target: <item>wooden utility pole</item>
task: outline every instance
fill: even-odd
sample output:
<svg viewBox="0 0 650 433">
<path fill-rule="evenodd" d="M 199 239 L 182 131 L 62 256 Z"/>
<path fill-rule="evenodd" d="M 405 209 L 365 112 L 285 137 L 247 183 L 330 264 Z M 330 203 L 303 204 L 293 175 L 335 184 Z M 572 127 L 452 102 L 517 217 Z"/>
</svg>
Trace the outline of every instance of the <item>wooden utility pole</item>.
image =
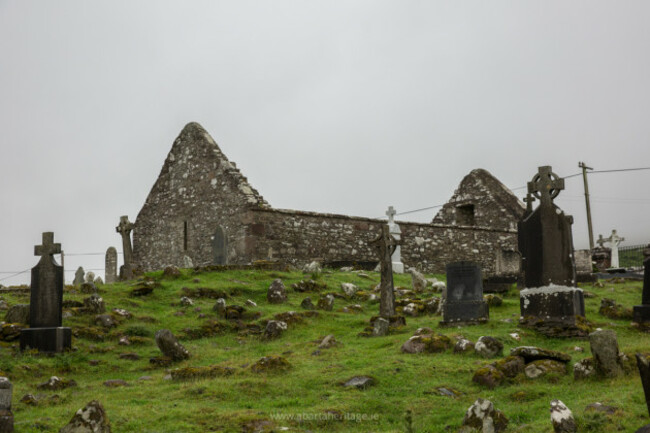
<svg viewBox="0 0 650 433">
<path fill-rule="evenodd" d="M 579 162 L 579 166 L 582 170 L 584 186 L 587 217 L 590 250 L 594 249 L 593 231 L 592 224 L 590 204 L 588 185 L 587 176 L 587 170 L 593 170 L 593 168 L 589 167 L 583 162 Z"/>
</svg>

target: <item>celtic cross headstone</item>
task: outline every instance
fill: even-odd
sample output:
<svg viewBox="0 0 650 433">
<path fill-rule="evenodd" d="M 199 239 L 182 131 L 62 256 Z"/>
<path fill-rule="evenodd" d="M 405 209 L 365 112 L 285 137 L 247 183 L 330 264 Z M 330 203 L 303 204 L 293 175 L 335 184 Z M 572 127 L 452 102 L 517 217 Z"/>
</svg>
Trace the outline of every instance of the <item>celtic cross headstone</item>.
<svg viewBox="0 0 650 433">
<path fill-rule="evenodd" d="M 382 225 L 380 236 L 370 242 L 374 247 L 378 254 L 380 265 L 380 274 L 381 278 L 380 287 L 380 316 L 387 319 L 395 315 L 395 300 L 392 269 L 392 256 L 399 242 L 390 234 L 389 225 Z"/>
<path fill-rule="evenodd" d="M 54 236 L 52 232 L 47 232 L 42 234 L 43 244 L 35 247 L 35 255 L 41 257 L 38 264 L 31 270 L 30 319 L 30 329 L 21 329 L 20 343 L 21 349 L 30 348 L 45 352 L 60 352 L 71 346 L 71 329 L 62 327 L 62 303 L 64 279 L 63 267 L 57 264 L 53 255 L 61 253 L 61 245 L 53 242 Z"/>
<path fill-rule="evenodd" d="M 396 273 L 404 273 L 404 265 L 401 260 L 401 252 L 399 243 L 401 239 L 401 230 L 399 226 L 395 223 L 394 218 L 396 212 L 393 206 L 389 206 L 389 207 L 386 213 L 389 219 L 388 218 L 389 233 L 394 237 L 397 242 L 397 245 L 393 254 L 392 255 L 392 271 Z"/>
<path fill-rule="evenodd" d="M 134 227 L 133 223 L 129 222 L 128 216 L 121 216 L 119 225 L 116 228 L 116 232 L 120 234 L 122 238 L 123 248 L 123 257 L 124 263 L 120 273 L 120 278 L 127 280 L 133 278 L 132 269 L 132 246 L 130 234 Z"/>
</svg>

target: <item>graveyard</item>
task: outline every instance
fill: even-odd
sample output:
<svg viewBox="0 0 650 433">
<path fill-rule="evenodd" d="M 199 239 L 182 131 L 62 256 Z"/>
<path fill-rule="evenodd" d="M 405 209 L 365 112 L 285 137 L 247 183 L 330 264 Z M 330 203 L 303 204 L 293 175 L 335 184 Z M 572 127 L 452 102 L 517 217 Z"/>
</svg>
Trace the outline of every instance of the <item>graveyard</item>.
<svg viewBox="0 0 650 433">
<path fill-rule="evenodd" d="M 575 379 L 573 365 L 591 356 L 588 338 L 551 338 L 519 325 L 520 299 L 516 286 L 501 294 L 502 304 L 490 299 L 489 320 L 472 325 L 440 327 L 441 312 L 426 309 L 427 301 L 442 296 L 430 283 L 420 292 L 414 292 L 410 274 L 394 274 L 397 313 L 405 317 L 405 324 L 391 328 L 386 336 L 368 334 L 369 320 L 379 312 L 380 272 L 326 269 L 309 272 L 281 269 L 202 270 L 169 268 L 127 281 L 93 287 L 87 284 L 63 288 L 63 325 L 72 329 L 72 350 L 51 356 L 31 349 L 21 352 L 12 326 L 4 325 L 0 369 L 13 385 L 13 410 L 16 432 L 58 431 L 88 402 L 96 400 L 102 404 L 113 432 L 369 431 L 418 432 L 460 431 L 466 411 L 479 398 L 488 400 L 508 418 L 507 432 L 552 432 L 549 412 L 551 400 L 560 399 L 573 413 L 580 432 L 634 431 L 650 421 L 638 372 L 633 361 L 621 376 Z M 650 335 L 632 327 L 626 311 L 640 303 L 642 282 L 616 279 L 583 284 L 585 314 L 592 327 L 616 332 L 620 350 L 634 361 L 634 354 L 649 351 Z M 521 372 L 492 388 L 472 381 L 477 371 L 509 355 L 512 348 L 534 346 L 570 356 L 564 370 L 546 372 L 533 379 Z M 461 337 L 475 343 L 483 336 L 493 337 L 503 345 L 502 352 L 487 359 L 473 350 L 455 353 L 454 347 Z M 170 330 L 190 356 L 176 361 L 163 357 L 154 337 L 161 328 Z M 421 328 L 429 328 L 442 344 L 418 353 L 403 353 L 402 345 Z M 29 303 L 29 291 L 16 289 L 2 292 L 5 307 Z M 268 302 L 269 287 L 279 278 L 283 282 L 285 298 L 278 303 Z M 600 313 L 602 299 L 614 299 L 620 319 L 604 310 L 608 317 Z M 286 322 L 286 329 L 269 335 L 267 323 L 274 320 Z M 615 408 L 607 412 L 586 408 L 596 402 Z M 368 379 L 353 381 L 351 387 L 344 384 L 359 375 Z M 330 293 L 334 303 L 318 302 Z M 315 309 L 304 309 L 307 296 Z M 425 275 L 444 282 L 445 275 Z M 415 304 L 415 311 L 404 312 L 408 304 Z"/>
</svg>

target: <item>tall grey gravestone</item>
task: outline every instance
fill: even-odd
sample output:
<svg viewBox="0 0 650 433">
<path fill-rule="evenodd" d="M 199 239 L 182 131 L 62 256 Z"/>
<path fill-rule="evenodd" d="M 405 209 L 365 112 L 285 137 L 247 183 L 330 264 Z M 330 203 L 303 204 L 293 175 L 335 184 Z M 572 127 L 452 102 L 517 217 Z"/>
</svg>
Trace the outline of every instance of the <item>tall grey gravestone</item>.
<svg viewBox="0 0 650 433">
<path fill-rule="evenodd" d="M 633 306 L 633 322 L 643 326 L 643 328 L 650 329 L 650 257 L 647 257 L 644 261 L 644 276 L 642 296 L 642 305 Z M 648 391 L 650 394 L 650 386 Z M 650 385 L 650 378 L 649 383 Z"/>
<path fill-rule="evenodd" d="M 397 245 L 393 254 L 392 255 L 392 272 L 400 274 L 404 273 L 404 265 L 401 260 L 400 239 L 401 241 L 401 230 L 399 226 L 395 223 L 394 218 L 396 212 L 393 206 L 389 206 L 389 208 L 386 214 L 388 216 L 388 220 L 389 232 L 397 242 Z"/>
<path fill-rule="evenodd" d="M 79 266 L 75 273 L 75 277 L 73 283 L 75 286 L 79 286 L 84 283 L 85 279 L 84 280 L 85 272 L 82 266 Z"/>
<path fill-rule="evenodd" d="M 11 409 L 13 385 L 7 377 L 0 377 L 0 433 L 14 433 L 14 417 Z"/>
<path fill-rule="evenodd" d="M 130 234 L 134 227 L 133 223 L 129 222 L 128 216 L 121 216 L 119 225 L 116 228 L 116 232 L 120 234 L 122 238 L 123 248 L 123 256 L 124 264 L 120 272 L 120 278 L 124 280 L 128 280 L 133 278 L 132 267 L 132 246 Z"/>
<path fill-rule="evenodd" d="M 105 256 L 105 283 L 109 284 L 113 283 L 117 281 L 117 250 L 112 246 L 107 249 Z"/>
<path fill-rule="evenodd" d="M 487 321 L 489 317 L 489 311 L 487 303 L 483 298 L 482 277 L 481 269 L 477 264 L 470 262 L 459 262 L 446 265 L 447 287 L 447 294 L 442 309 L 443 319 L 439 325 L 446 326 L 462 324 L 475 324 Z"/>
<path fill-rule="evenodd" d="M 528 184 L 528 192 L 540 200 L 539 206 L 531 213 L 527 213 L 518 224 L 518 246 L 521 253 L 525 287 L 520 293 L 521 324 L 533 326 L 545 335 L 563 337 L 587 336 L 588 331 L 578 325 L 577 318 L 585 315 L 583 292 L 576 287 L 576 273 L 571 226 L 573 222 L 573 218 L 567 215 L 552 202 L 564 187 L 564 180 L 558 177 L 549 166 L 539 167 L 539 171 Z"/>
<path fill-rule="evenodd" d="M 29 348 L 36 349 L 41 352 L 61 352 L 71 347 L 71 328 L 62 327 L 62 302 L 64 279 L 63 267 L 58 265 L 52 255 L 61 253 L 61 245 L 53 243 L 54 237 L 53 232 L 45 232 L 43 236 L 43 244 L 35 247 L 35 255 L 41 256 L 39 263 L 31 270 L 30 323 L 30 328 L 21 329 L 20 342 L 21 351 Z"/>
<path fill-rule="evenodd" d="M 381 277 L 380 288 L 380 316 L 387 319 L 395 315 L 395 298 L 393 282 L 392 263 L 392 256 L 398 243 L 394 237 L 390 234 L 388 225 L 382 225 L 380 236 L 370 242 L 374 247 L 378 254 L 380 265 L 380 273 Z"/>
</svg>

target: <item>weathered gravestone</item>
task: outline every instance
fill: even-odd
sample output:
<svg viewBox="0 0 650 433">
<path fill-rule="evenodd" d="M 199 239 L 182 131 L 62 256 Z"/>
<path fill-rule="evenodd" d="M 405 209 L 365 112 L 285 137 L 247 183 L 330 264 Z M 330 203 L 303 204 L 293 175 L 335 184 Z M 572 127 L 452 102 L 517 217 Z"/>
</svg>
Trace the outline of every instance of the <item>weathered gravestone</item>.
<svg viewBox="0 0 650 433">
<path fill-rule="evenodd" d="M 648 354 L 644 354 L 636 353 L 637 366 L 640 374 L 642 385 L 643 385 L 644 393 L 649 414 L 650 414 L 650 357 Z"/>
<path fill-rule="evenodd" d="M 393 283 L 392 264 L 392 256 L 398 244 L 397 240 L 391 235 L 388 225 L 382 225 L 380 236 L 370 242 L 375 248 L 378 254 L 380 265 L 380 273 L 381 277 L 380 288 L 380 317 L 389 318 L 395 315 L 395 296 Z"/>
<path fill-rule="evenodd" d="M 401 260 L 400 239 L 401 241 L 401 230 L 399 226 L 395 223 L 394 218 L 396 212 L 393 206 L 389 206 L 389 208 L 386 214 L 388 216 L 389 220 L 388 219 L 389 232 L 393 237 L 396 241 L 397 245 L 396 244 L 395 250 L 391 257 L 392 257 L 392 271 L 400 274 L 404 273 L 404 265 Z"/>
<path fill-rule="evenodd" d="M 644 261 L 644 277 L 642 297 L 642 305 L 633 306 L 633 321 L 645 330 L 650 330 L 650 257 L 647 257 Z"/>
<path fill-rule="evenodd" d="M 14 417 L 11 409 L 13 385 L 7 377 L 0 377 L 0 433 L 14 433 Z"/>
<path fill-rule="evenodd" d="M 111 246 L 107 250 L 105 254 L 105 280 L 106 284 L 110 284 L 117 281 L 117 252 L 116 248 Z"/>
<path fill-rule="evenodd" d="M 598 241 L 601 246 L 605 243 L 610 243 L 610 266 L 613 270 L 619 268 L 619 244 L 625 240 L 625 238 L 621 237 L 617 234 L 617 230 L 613 230 L 609 238 L 603 238 L 601 234 Z"/>
<path fill-rule="evenodd" d="M 84 268 L 80 266 L 75 273 L 75 277 L 73 283 L 75 286 L 79 286 L 85 282 L 85 273 Z"/>
<path fill-rule="evenodd" d="M 116 232 L 120 234 L 122 238 L 123 248 L 123 256 L 124 264 L 120 270 L 120 279 L 125 280 L 133 279 L 132 260 L 132 246 L 130 234 L 134 227 L 133 223 L 129 222 L 128 216 L 121 216 L 119 225 L 116 228 Z"/>
<path fill-rule="evenodd" d="M 581 289 L 576 288 L 576 275 L 571 227 L 573 220 L 554 204 L 553 200 L 564 187 L 564 181 L 551 171 L 551 167 L 539 167 L 539 171 L 528 185 L 528 192 L 540 200 L 540 205 L 531 213 L 527 213 L 518 224 L 518 243 L 522 258 L 525 289 L 520 292 L 521 324 L 534 327 L 545 335 L 559 337 L 586 337 L 590 330 L 584 318 L 585 313 L 583 293 Z"/>
<path fill-rule="evenodd" d="M 41 256 L 39 263 L 32 269 L 31 282 L 30 311 L 30 328 L 21 329 L 20 344 L 21 351 L 29 348 L 36 349 L 41 352 L 61 352 L 71 347 L 71 329 L 67 327 L 62 327 L 62 302 L 64 279 L 63 267 L 58 265 L 52 255 L 61 253 L 61 245 L 53 243 L 54 237 L 53 232 L 45 232 L 43 236 L 43 244 L 35 247 L 35 255 Z"/>
<path fill-rule="evenodd" d="M 487 303 L 483 298 L 482 279 L 481 269 L 477 264 L 470 262 L 457 262 L 446 265 L 447 285 L 447 295 L 442 308 L 442 313 L 443 319 L 440 323 L 441 326 L 446 326 L 462 324 L 474 324 L 487 321 L 489 317 L 489 309 Z"/>
</svg>

